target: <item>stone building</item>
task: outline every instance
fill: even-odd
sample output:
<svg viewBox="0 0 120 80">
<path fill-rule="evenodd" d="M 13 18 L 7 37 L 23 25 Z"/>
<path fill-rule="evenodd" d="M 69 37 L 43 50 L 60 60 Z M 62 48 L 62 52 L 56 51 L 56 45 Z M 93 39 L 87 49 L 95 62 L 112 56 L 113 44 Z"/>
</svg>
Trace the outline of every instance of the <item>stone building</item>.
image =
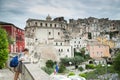
<svg viewBox="0 0 120 80">
<path fill-rule="evenodd" d="M 77 20 L 73 19 L 69 19 L 69 20 L 68 24 L 67 21 L 63 18 L 65 17 L 58 17 L 53 19 L 48 15 L 46 18 L 46 20 L 34 19 L 28 19 L 26 22 L 25 32 L 26 40 L 27 43 L 26 44 L 27 47 L 30 47 L 31 51 L 31 53 L 40 53 L 50 55 L 50 54 L 54 55 L 54 59 L 56 55 L 58 58 L 67 57 L 73 57 L 74 55 L 74 53 L 73 48 L 80 49 L 83 47 L 87 47 L 85 46 L 89 44 L 85 41 L 96 40 L 96 38 L 98 42 L 101 42 L 101 45 L 99 46 L 110 46 L 110 48 L 114 48 L 115 44 L 118 42 L 119 38 L 120 28 L 120 21 L 118 20 L 110 20 L 107 18 L 103 18 L 99 19 L 94 17 L 84 18 L 85 19 L 78 18 Z M 94 45 L 94 47 L 98 46 L 100 45 Z M 53 53 L 48 53 L 51 51 Z M 48 47 L 45 46 L 47 45 Z M 114 43 L 115 41 L 116 43 Z M 106 39 L 108 40 L 105 40 Z M 45 50 L 47 51 L 44 51 Z"/>
<path fill-rule="evenodd" d="M 83 36 L 75 36 L 77 37 L 73 37 L 70 41 L 70 45 L 78 52 L 80 52 L 81 47 L 82 48 L 86 48 L 87 44 L 87 37 Z"/>
<path fill-rule="evenodd" d="M 26 32 L 22 29 L 18 27 L 11 23 L 4 22 L 0 22 L 0 28 L 4 28 L 2 29 L 6 30 L 8 37 L 10 41 L 9 48 L 9 53 L 17 53 L 22 52 L 23 48 L 24 50 L 25 45 L 25 42 L 24 35 L 25 37 L 24 32 Z"/>
<path fill-rule="evenodd" d="M 89 41 L 88 40 L 87 49 L 91 58 L 98 58 L 107 57 L 111 57 L 109 50 L 110 47 L 108 45 L 104 45 L 96 41 Z"/>
<path fill-rule="evenodd" d="M 34 47 L 31 51 L 32 52 L 37 52 L 42 54 L 46 54 L 41 52 L 45 52 L 39 49 L 41 49 L 41 44 L 43 48 L 45 46 L 47 46 L 45 45 L 53 47 L 54 49 L 52 50 L 54 50 L 52 54 L 51 52 L 51 57 L 53 53 L 59 57 L 59 58 L 64 57 L 73 57 L 73 51 L 72 47 L 68 44 L 69 42 L 68 37 L 69 39 L 68 33 L 66 29 L 68 28 L 67 25 L 67 23 L 65 19 L 64 21 L 64 17 L 60 17 L 56 18 L 53 20 L 52 19 L 49 15 L 46 18 L 46 20 L 32 19 L 28 19 L 26 22 L 25 33 L 26 39 L 30 39 L 29 38 L 33 39 L 33 42 L 31 42 Z M 61 43 L 65 43 L 61 45 L 55 45 L 53 44 L 58 44 Z M 26 44 L 30 43 L 29 42 L 29 40 L 25 40 L 27 41 Z M 35 48 L 35 45 L 37 50 L 33 49 Z M 29 45 L 25 45 L 28 47 L 29 47 Z M 49 52 L 49 47 L 48 50 Z M 47 52 L 47 49 L 46 50 Z M 60 53 L 61 52 L 63 53 Z"/>
</svg>

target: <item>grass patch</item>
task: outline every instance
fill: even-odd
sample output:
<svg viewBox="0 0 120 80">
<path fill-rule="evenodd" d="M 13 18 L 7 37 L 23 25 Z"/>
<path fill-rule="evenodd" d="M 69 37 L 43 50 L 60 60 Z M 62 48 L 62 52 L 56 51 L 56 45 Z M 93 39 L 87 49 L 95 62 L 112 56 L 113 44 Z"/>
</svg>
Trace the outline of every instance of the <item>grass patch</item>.
<svg viewBox="0 0 120 80">
<path fill-rule="evenodd" d="M 67 75 L 70 76 L 74 76 L 76 74 L 73 72 L 71 72 Z"/>
</svg>

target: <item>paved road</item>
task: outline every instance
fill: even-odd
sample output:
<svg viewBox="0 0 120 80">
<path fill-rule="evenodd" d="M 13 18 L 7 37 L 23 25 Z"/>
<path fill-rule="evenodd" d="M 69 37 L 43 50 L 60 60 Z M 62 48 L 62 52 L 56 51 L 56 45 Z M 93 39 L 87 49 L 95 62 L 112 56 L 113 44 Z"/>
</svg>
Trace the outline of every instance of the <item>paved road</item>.
<svg viewBox="0 0 120 80">
<path fill-rule="evenodd" d="M 0 80 L 13 80 L 14 78 L 13 79 L 14 75 L 13 72 L 12 72 L 8 69 L 0 69 Z"/>
</svg>

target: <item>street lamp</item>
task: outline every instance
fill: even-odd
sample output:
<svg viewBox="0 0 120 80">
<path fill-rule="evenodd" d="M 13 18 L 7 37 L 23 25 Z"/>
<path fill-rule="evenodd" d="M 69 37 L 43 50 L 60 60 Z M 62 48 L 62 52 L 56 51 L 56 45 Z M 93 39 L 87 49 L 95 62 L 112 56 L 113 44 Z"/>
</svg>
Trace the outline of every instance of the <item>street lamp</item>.
<svg viewBox="0 0 120 80">
<path fill-rule="evenodd" d="M 69 62 L 69 63 L 71 67 L 72 62 Z"/>
</svg>

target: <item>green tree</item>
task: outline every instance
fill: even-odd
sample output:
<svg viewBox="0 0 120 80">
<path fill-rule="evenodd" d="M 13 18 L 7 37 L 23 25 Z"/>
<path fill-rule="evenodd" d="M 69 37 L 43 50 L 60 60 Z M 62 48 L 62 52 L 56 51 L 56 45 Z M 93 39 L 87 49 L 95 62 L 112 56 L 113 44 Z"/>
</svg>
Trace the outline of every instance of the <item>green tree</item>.
<svg viewBox="0 0 120 80">
<path fill-rule="evenodd" d="M 87 60 L 91 59 L 89 54 L 86 54 L 84 58 Z"/>
<path fill-rule="evenodd" d="M 80 56 L 74 56 L 76 57 L 68 58 L 61 58 L 61 62 L 60 63 L 64 64 L 66 66 L 70 66 L 69 62 L 72 62 L 71 66 L 72 65 L 78 65 L 84 61 L 84 58 Z"/>
<path fill-rule="evenodd" d="M 120 51 L 116 54 L 118 55 L 114 58 L 113 63 L 113 67 L 118 74 L 120 75 Z"/>
<path fill-rule="evenodd" d="M 84 69 L 82 66 L 78 68 L 79 71 L 83 71 Z"/>
<path fill-rule="evenodd" d="M 66 67 L 62 64 L 61 63 L 59 69 L 58 73 L 63 73 L 66 69 Z"/>
<path fill-rule="evenodd" d="M 68 66 L 70 64 L 68 63 L 72 61 L 71 58 L 61 58 L 60 60 L 62 61 L 59 63 L 66 65 L 64 66 Z"/>
<path fill-rule="evenodd" d="M 84 47 L 80 49 L 80 50 L 82 57 L 85 57 L 85 48 Z"/>
<path fill-rule="evenodd" d="M 53 68 L 54 64 L 55 63 L 51 60 L 47 60 L 46 65 L 46 67 L 51 68 Z"/>
<path fill-rule="evenodd" d="M 79 52 L 74 52 L 74 56 L 81 56 L 83 55 Z"/>
<path fill-rule="evenodd" d="M 7 34 L 5 30 L 0 28 L 0 69 L 4 68 L 5 66 L 5 64 L 8 58 L 8 41 Z"/>
<path fill-rule="evenodd" d="M 74 65 L 78 65 L 84 61 L 84 58 L 80 56 L 75 56 L 72 61 L 73 61 L 73 63 Z"/>
<path fill-rule="evenodd" d="M 75 56 L 80 56 L 84 57 L 85 53 L 85 48 L 84 47 L 80 49 L 80 52 L 77 52 L 74 48 L 74 52 Z"/>
</svg>

